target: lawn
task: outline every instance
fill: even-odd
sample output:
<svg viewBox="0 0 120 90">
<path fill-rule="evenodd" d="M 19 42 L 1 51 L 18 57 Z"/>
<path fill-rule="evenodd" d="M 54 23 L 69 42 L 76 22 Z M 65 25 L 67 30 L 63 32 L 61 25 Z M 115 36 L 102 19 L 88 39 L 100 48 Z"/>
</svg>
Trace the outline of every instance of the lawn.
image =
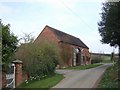
<svg viewBox="0 0 120 90">
<path fill-rule="evenodd" d="M 98 85 L 98 88 L 118 88 L 118 65 L 114 65 L 106 69 L 105 73 L 104 73 L 100 82 Z"/>
<path fill-rule="evenodd" d="M 83 65 L 72 67 L 63 68 L 69 70 L 71 69 L 74 70 L 83 70 L 93 68 L 101 65 L 103 64 L 97 63 L 95 64 Z"/>
<path fill-rule="evenodd" d="M 32 81 L 30 81 L 30 82 L 26 84 L 27 83 L 24 83 L 17 88 L 44 88 L 49 89 L 49 88 L 54 86 L 55 85 L 63 79 L 63 75 L 59 74 L 55 74 L 50 76 L 49 76 L 40 80 Z"/>
</svg>

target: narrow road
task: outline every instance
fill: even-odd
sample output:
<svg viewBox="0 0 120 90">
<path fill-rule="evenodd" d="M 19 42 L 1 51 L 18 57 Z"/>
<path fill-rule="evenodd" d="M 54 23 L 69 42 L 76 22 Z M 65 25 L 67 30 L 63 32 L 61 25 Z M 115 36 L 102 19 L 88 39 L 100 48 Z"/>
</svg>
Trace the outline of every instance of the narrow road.
<svg viewBox="0 0 120 90">
<path fill-rule="evenodd" d="M 56 70 L 56 72 L 60 74 L 64 74 L 64 76 L 65 78 L 59 83 L 55 86 L 52 88 L 95 88 L 96 86 L 96 84 L 100 78 L 103 74 L 107 67 L 111 66 L 113 64 L 105 64 L 100 66 L 99 66 L 95 68 L 84 70 Z"/>
</svg>

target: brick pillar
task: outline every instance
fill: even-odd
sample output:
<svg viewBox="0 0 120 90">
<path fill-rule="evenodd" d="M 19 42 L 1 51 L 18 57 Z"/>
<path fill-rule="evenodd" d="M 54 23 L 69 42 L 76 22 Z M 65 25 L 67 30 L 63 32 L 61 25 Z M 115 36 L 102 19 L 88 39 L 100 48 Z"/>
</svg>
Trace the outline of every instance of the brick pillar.
<svg viewBox="0 0 120 90">
<path fill-rule="evenodd" d="M 11 62 L 15 64 L 15 86 L 17 86 L 21 84 L 23 80 L 22 75 L 22 61 L 18 60 L 14 60 L 16 61 Z"/>
</svg>

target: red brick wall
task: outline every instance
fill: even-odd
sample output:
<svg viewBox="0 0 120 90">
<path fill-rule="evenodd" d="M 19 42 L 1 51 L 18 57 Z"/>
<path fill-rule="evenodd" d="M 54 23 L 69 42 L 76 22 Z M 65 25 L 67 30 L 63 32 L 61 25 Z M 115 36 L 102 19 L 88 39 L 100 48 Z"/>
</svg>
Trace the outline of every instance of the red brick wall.
<svg viewBox="0 0 120 90">
<path fill-rule="evenodd" d="M 62 66 L 60 67 L 65 67 L 72 66 L 73 60 L 73 49 L 72 45 L 61 42 L 60 44 L 59 42 L 59 47 L 60 51 L 61 61 L 64 63 L 60 65 Z M 66 55 L 66 59 L 65 57 Z M 67 52 L 68 52 L 68 53 L 67 54 Z M 68 60 L 67 61 L 67 59 L 68 59 Z"/>
<path fill-rule="evenodd" d="M 60 44 L 58 37 L 57 39 L 57 36 L 54 34 L 55 33 L 50 30 L 48 29 L 50 28 L 45 27 L 41 33 L 40 34 L 35 41 L 36 44 L 38 42 L 39 43 L 43 41 L 49 41 L 56 44 L 56 46 L 58 46 L 61 50 L 60 46 L 61 42 Z M 65 65 L 65 67 L 69 66 L 73 66 L 73 56 L 73 55 L 69 57 L 71 57 L 69 61 L 68 59 L 68 63 L 64 63 L 63 68 Z M 84 56 L 89 56 L 89 49 L 84 48 Z M 68 44 L 69 47 L 71 47 L 71 49 L 76 48 L 82 49 L 78 46 Z M 86 62 L 86 57 L 84 62 L 85 64 Z M 79 61 L 79 66 L 80 64 L 80 59 Z M 79 59 L 81 58 L 80 56 Z M 69 53 L 69 50 L 68 51 Z"/>
<path fill-rule="evenodd" d="M 85 48 L 82 48 L 78 46 L 72 45 L 71 44 L 72 48 L 79 48 L 80 50 L 83 49 L 83 52 L 85 57 L 84 64 L 89 63 L 90 65 L 90 61 L 87 61 L 87 57 L 91 58 L 90 57 L 89 49 Z M 79 64 L 78 65 L 82 64 L 81 63 L 81 56 L 77 57 L 79 58 Z M 81 53 L 82 52 L 78 53 L 81 54 Z M 89 58 L 89 60 L 90 60 L 90 59 Z"/>
<path fill-rule="evenodd" d="M 89 49 L 84 48 L 84 52 L 85 60 L 85 64 L 90 64 L 90 56 Z M 89 57 L 89 61 L 88 59 Z"/>
<path fill-rule="evenodd" d="M 15 86 L 19 86 L 23 81 L 23 77 L 21 76 L 23 76 L 22 69 L 22 64 L 20 63 L 15 63 Z M 5 88 L 7 83 L 6 78 L 6 73 L 4 72 L 2 72 L 2 88 Z"/>
<path fill-rule="evenodd" d="M 72 49 L 75 48 L 83 49 L 84 54 L 85 58 L 84 63 L 85 65 L 87 62 L 87 58 L 86 57 L 90 57 L 89 50 L 90 49 L 82 48 L 78 46 L 68 44 L 66 45 Z M 72 66 L 73 66 L 73 56 L 73 55 L 69 57 L 72 57 L 68 60 L 68 64 L 66 63 L 65 62 L 63 66 L 65 67 Z M 81 55 L 80 57 L 81 53 L 82 52 L 79 52 L 79 56 L 78 59 L 79 57 L 78 64 L 76 65 L 81 65 Z M 68 51 L 69 53 L 69 50 Z"/>
<path fill-rule="evenodd" d="M 15 66 L 15 84 L 16 86 L 20 85 L 23 81 L 22 72 L 22 64 L 20 63 L 16 63 Z"/>
<path fill-rule="evenodd" d="M 4 72 L 2 72 L 2 88 L 5 88 L 7 83 L 6 78 L 6 73 Z"/>
<path fill-rule="evenodd" d="M 48 41 L 54 43 L 58 46 L 58 42 L 59 42 L 58 38 L 55 36 L 53 32 L 46 27 L 44 29 L 40 34 L 35 41 L 35 43 L 39 43 L 43 41 Z"/>
</svg>

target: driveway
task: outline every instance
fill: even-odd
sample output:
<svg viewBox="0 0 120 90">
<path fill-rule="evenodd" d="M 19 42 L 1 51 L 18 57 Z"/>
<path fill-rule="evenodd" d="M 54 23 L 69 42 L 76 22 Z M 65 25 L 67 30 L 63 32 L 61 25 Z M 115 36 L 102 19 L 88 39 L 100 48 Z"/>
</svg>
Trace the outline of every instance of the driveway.
<svg viewBox="0 0 120 90">
<path fill-rule="evenodd" d="M 64 74 L 64 76 L 65 78 L 59 83 L 55 86 L 52 88 L 96 88 L 98 82 L 100 78 L 103 74 L 105 72 L 106 68 L 112 65 L 113 64 L 105 64 L 100 66 L 99 66 L 95 68 L 84 70 L 56 70 L 56 72 L 60 74 Z"/>
</svg>

